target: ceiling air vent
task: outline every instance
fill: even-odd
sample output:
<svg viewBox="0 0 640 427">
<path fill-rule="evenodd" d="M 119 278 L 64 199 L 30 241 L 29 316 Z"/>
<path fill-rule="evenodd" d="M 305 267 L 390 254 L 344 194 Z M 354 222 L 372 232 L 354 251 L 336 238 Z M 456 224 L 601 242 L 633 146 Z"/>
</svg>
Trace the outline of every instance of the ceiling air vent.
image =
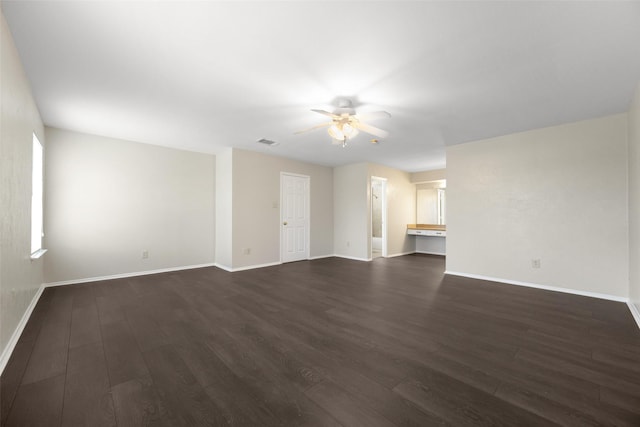
<svg viewBox="0 0 640 427">
<path fill-rule="evenodd" d="M 275 141 L 263 138 L 259 140 L 256 142 L 269 146 L 277 146 L 279 143 Z"/>
</svg>

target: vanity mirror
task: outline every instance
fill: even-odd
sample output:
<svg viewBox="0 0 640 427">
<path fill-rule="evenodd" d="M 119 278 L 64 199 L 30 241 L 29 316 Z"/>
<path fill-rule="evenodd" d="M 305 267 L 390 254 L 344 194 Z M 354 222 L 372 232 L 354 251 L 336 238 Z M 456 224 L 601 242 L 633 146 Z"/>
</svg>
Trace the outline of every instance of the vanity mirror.
<svg viewBox="0 0 640 427">
<path fill-rule="evenodd" d="M 416 209 L 417 207 L 416 218 L 418 224 L 429 224 L 446 225 L 446 179 L 432 182 L 416 185 Z"/>
</svg>

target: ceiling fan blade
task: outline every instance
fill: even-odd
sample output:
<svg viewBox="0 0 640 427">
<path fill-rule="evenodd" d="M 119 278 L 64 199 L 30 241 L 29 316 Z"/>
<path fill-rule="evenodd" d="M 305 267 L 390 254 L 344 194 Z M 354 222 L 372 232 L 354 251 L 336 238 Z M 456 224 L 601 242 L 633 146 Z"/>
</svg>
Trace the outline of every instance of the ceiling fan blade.
<svg viewBox="0 0 640 427">
<path fill-rule="evenodd" d="M 328 112 L 324 110 L 315 109 L 311 109 L 311 111 L 327 116 L 333 118 L 338 117 L 340 117 L 332 113 Z"/>
<path fill-rule="evenodd" d="M 390 118 L 391 114 L 385 111 L 377 111 L 373 112 L 366 112 L 361 114 L 357 114 L 356 117 L 358 120 L 365 121 L 378 119 L 383 118 Z"/>
<path fill-rule="evenodd" d="M 352 121 L 352 126 L 364 132 L 381 138 L 385 138 L 388 136 L 388 132 L 370 125 L 365 124 L 361 122 L 358 122 L 354 121 L 353 123 Z"/>
<path fill-rule="evenodd" d="M 302 130 L 294 132 L 295 135 L 304 133 L 316 130 L 322 128 L 330 126 L 334 123 L 332 122 L 329 122 L 325 123 L 318 125 Z"/>
</svg>

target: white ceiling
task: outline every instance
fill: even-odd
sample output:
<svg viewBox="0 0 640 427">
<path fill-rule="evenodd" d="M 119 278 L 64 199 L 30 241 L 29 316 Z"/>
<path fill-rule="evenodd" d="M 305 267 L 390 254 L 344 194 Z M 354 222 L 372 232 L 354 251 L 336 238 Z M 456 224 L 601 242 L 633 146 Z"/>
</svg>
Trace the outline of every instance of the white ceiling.
<svg viewBox="0 0 640 427">
<path fill-rule="evenodd" d="M 231 146 L 328 165 L 338 165 L 363 161 L 374 162 L 409 171 L 435 169 L 445 166 L 445 146 L 489 137 L 626 111 L 640 76 L 640 2 L 267 2 L 77 2 L 4 1 L 1 5 L 22 58 L 42 116 L 47 125 L 94 134 L 211 153 Z M 332 109 L 332 102 L 342 95 L 354 99 L 358 111 L 387 110 L 393 117 L 370 123 L 391 132 L 378 146 L 368 143 L 370 137 L 362 133 L 345 148 L 333 146 L 325 129 L 298 136 L 293 132 L 324 122 L 326 118 L 308 110 L 312 108 Z M 254 142 L 261 138 L 276 140 L 280 145 L 266 148 Z"/>
</svg>

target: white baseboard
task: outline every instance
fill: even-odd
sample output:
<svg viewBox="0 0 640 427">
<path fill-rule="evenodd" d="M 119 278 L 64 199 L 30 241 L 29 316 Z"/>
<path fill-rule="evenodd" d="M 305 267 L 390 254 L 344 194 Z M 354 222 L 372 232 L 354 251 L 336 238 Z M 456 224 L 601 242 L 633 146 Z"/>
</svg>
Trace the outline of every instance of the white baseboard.
<svg viewBox="0 0 640 427">
<path fill-rule="evenodd" d="M 355 257 L 343 255 L 336 254 L 335 257 L 340 258 L 352 260 L 368 262 L 368 261 L 372 261 L 372 258 L 365 258 Z"/>
<path fill-rule="evenodd" d="M 631 313 L 639 328 L 640 328 L 640 312 L 638 308 L 632 301 L 628 300 L 627 304 Z"/>
<path fill-rule="evenodd" d="M 44 285 L 40 285 L 23 315 L 21 319 L 0 356 L 0 375 L 2 374 L 21 335 L 34 309 L 42 294 L 45 287 Z"/>
<path fill-rule="evenodd" d="M 282 265 L 284 263 L 277 261 L 279 262 L 275 262 L 260 264 L 238 267 L 233 268 L 228 266 L 216 263 L 215 266 L 228 272 L 236 272 L 249 270 L 253 269 L 269 267 L 278 265 Z M 332 253 L 328 255 L 324 255 L 311 257 L 306 260 L 310 260 L 309 261 L 328 258 L 335 257 L 341 257 Z M 361 258 L 356 260 L 362 260 Z M 357 259 L 355 258 L 349 258 L 352 259 Z"/>
<path fill-rule="evenodd" d="M 214 263 L 214 266 L 218 268 L 228 272 L 232 272 L 233 271 L 232 268 L 222 264 L 216 263 Z"/>
<path fill-rule="evenodd" d="M 310 260 L 323 259 L 327 258 L 336 257 L 336 255 L 334 254 L 328 254 L 326 255 L 314 256 L 307 259 Z"/>
<path fill-rule="evenodd" d="M 498 278 L 473 274 L 450 271 L 446 270 L 445 274 L 483 280 L 496 282 L 539 289 L 547 290 L 566 293 L 590 297 L 621 302 L 627 302 L 628 298 L 624 297 L 579 290 L 551 286 L 519 281 Z"/>
<path fill-rule="evenodd" d="M 385 257 L 388 258 L 399 257 L 401 256 L 410 255 L 414 253 L 415 253 L 415 251 L 411 251 L 409 252 L 397 253 L 393 254 L 389 254 Z"/>
<path fill-rule="evenodd" d="M 354 257 L 345 255 L 333 254 L 335 255 L 330 255 L 325 257 L 333 257 L 346 259 L 367 262 L 369 262 L 373 260 L 373 258 L 366 258 Z M 389 254 L 385 257 L 383 258 L 390 258 L 404 256 L 413 254 L 416 251 L 411 251 L 407 252 L 393 254 Z"/>
<path fill-rule="evenodd" d="M 422 254 L 435 255 L 442 256 L 446 256 L 446 253 L 435 252 L 421 251 L 415 251 L 415 253 Z"/>
<path fill-rule="evenodd" d="M 268 263 L 252 265 L 228 269 L 228 267 L 224 268 L 226 271 L 233 272 L 245 271 L 248 270 L 274 266 L 283 264 L 280 262 L 271 262 L 273 263 Z"/>
<path fill-rule="evenodd" d="M 206 263 L 208 264 L 203 264 L 184 266 L 161 269 L 152 270 L 135 272 L 111 275 L 78 279 L 63 281 L 45 283 L 44 287 L 62 286 L 67 285 L 109 280 L 156 274 L 170 272 L 193 269 L 217 266 L 215 263 Z"/>
</svg>

